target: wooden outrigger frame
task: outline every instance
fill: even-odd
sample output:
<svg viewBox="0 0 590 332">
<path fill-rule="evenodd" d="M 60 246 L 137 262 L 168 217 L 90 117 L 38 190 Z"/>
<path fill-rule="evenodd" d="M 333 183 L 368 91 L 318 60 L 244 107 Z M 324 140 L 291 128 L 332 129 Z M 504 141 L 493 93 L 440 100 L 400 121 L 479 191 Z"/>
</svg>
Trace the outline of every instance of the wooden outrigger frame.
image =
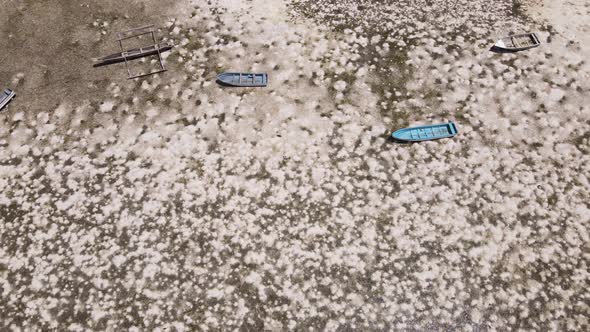
<svg viewBox="0 0 590 332">
<path fill-rule="evenodd" d="M 160 47 L 156 39 L 153 24 L 117 33 L 117 40 L 119 44 L 126 66 L 128 73 L 128 79 L 132 79 L 151 75 L 161 73 L 167 71 L 162 61 Z M 158 60 L 160 66 L 159 70 L 137 75 L 132 75 L 127 57 L 129 51 L 124 49 L 123 45 L 123 41 L 129 39 L 139 37 L 147 34 L 151 34 L 153 45 L 157 52 Z"/>
</svg>

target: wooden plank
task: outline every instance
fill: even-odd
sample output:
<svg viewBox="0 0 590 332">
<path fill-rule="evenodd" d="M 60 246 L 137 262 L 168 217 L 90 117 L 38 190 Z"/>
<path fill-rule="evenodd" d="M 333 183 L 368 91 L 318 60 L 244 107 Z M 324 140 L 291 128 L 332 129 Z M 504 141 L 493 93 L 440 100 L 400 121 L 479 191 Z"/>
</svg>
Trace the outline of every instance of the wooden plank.
<svg viewBox="0 0 590 332">
<path fill-rule="evenodd" d="M 152 30 L 152 37 L 154 44 L 154 46 L 157 51 L 158 55 L 158 59 L 160 66 L 161 70 L 165 71 L 166 70 L 162 61 L 162 59 L 159 45 L 156 40 L 154 32 Z"/>
<path fill-rule="evenodd" d="M 119 40 L 119 43 L 122 54 L 126 65 L 126 68 L 128 72 L 128 77 L 130 77 L 132 76 L 130 71 L 126 54 L 125 55 L 126 51 L 124 50 L 123 49 L 122 40 Z"/>
<path fill-rule="evenodd" d="M 122 40 L 128 39 L 151 33 L 153 34 L 153 29 L 154 25 L 149 25 L 145 26 L 124 31 L 117 33 L 117 40 L 121 41 Z"/>
</svg>

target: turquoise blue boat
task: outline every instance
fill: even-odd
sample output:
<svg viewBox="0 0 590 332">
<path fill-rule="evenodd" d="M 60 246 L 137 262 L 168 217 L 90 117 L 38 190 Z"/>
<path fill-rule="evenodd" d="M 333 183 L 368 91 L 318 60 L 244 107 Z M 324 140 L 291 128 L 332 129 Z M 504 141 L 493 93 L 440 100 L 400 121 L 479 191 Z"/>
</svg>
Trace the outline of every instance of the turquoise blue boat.
<svg viewBox="0 0 590 332">
<path fill-rule="evenodd" d="M 432 125 L 412 127 L 405 128 L 395 131 L 392 135 L 393 138 L 400 141 L 416 142 L 421 141 L 434 140 L 444 138 L 449 138 L 455 136 L 458 132 L 455 123 L 449 122 L 450 123 Z"/>
<path fill-rule="evenodd" d="M 249 73 L 225 72 L 218 75 L 217 80 L 220 83 L 224 85 L 238 87 L 263 87 L 267 86 L 268 80 L 268 75 L 265 73 Z"/>
</svg>

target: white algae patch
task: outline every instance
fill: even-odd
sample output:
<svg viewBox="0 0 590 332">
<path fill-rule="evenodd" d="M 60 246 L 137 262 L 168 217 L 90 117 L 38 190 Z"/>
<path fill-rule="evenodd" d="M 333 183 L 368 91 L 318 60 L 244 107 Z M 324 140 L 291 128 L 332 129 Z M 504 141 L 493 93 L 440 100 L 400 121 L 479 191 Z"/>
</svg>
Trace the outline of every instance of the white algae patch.
<svg viewBox="0 0 590 332">
<path fill-rule="evenodd" d="M 178 45 L 166 58 L 169 72 L 140 81 L 115 82 L 109 86 L 110 99 L 64 103 L 38 114 L 0 112 L 0 327 L 4 330 L 256 331 L 539 330 L 588 330 L 588 312 L 590 192 L 590 70 L 581 46 L 572 38 L 570 25 L 560 24 L 554 32 L 542 25 L 551 15 L 528 19 L 511 16 L 511 1 L 428 1 L 383 3 L 379 1 L 222 1 L 205 4 L 187 1 L 178 6 L 179 19 L 170 20 L 162 33 Z M 393 126 L 452 120 L 458 124 L 460 134 L 453 139 L 407 145 L 389 143 L 387 137 Z M 519 54 L 495 54 L 487 51 L 497 36 L 537 29 L 544 45 Z M 270 85 L 261 89 L 231 89 L 213 83 L 216 74 L 224 70 L 269 72 Z M 572 23 L 579 32 L 587 32 L 587 25 Z"/>
</svg>

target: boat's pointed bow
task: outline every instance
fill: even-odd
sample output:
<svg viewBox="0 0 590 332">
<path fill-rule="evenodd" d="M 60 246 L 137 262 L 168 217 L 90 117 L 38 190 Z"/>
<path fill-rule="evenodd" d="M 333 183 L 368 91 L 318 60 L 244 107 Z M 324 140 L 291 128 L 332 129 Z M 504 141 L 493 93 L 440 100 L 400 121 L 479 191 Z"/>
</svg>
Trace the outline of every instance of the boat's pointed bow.
<svg viewBox="0 0 590 332">
<path fill-rule="evenodd" d="M 227 83 L 227 80 L 225 79 L 227 75 L 227 73 L 225 72 L 218 74 L 216 78 L 217 81 L 220 82 Z"/>
<path fill-rule="evenodd" d="M 392 138 L 399 141 L 407 141 L 408 139 L 407 134 L 406 136 L 407 130 L 406 128 L 402 128 L 404 129 L 399 129 L 395 131 L 391 134 Z"/>
</svg>

